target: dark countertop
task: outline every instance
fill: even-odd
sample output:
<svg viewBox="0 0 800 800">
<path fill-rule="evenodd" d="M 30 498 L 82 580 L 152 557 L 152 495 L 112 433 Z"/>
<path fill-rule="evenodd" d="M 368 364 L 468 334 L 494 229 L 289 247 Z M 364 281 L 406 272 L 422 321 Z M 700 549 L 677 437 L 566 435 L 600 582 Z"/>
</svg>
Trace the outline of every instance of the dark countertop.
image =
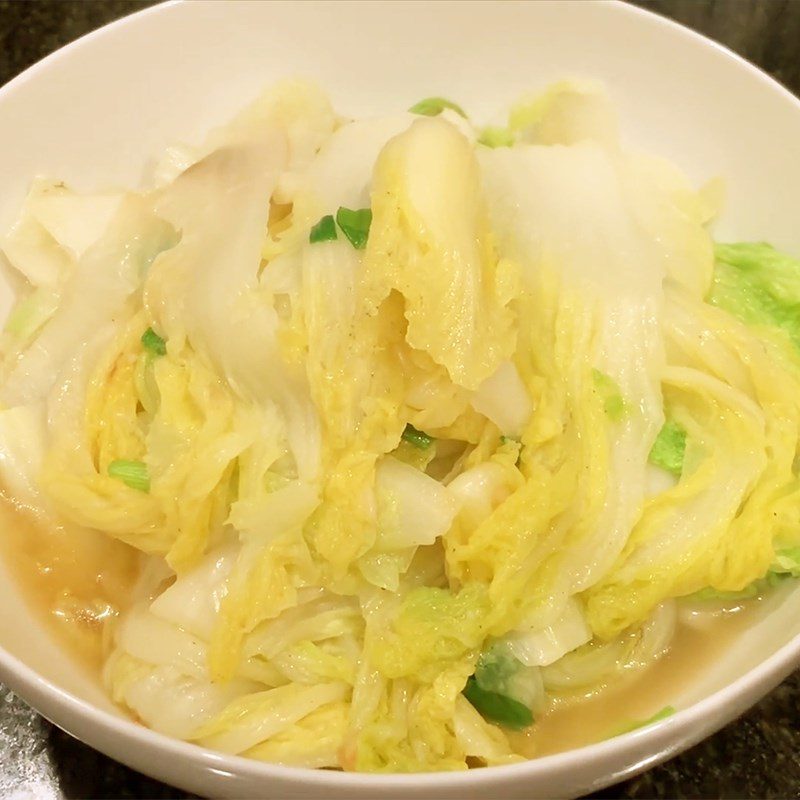
<svg viewBox="0 0 800 800">
<path fill-rule="evenodd" d="M 800 673 L 798 671 L 744 716 L 688 752 L 631 780 L 593 795 L 598 798 L 775 798 L 800 797 Z M 190 796 L 145 777 L 108 759 L 55 728 L 0 685 L 0 798 L 55 800 L 78 798 L 186 798 Z M 685 24 L 721 42 L 758 64 L 796 93 L 800 93 L 800 57 L 796 56 L 800 35 L 800 0 L 640 0 L 639 4 Z M 131 0 L 37 0 L 30 2 L 0 0 L 0 85 L 53 50 L 91 30 L 148 4 Z"/>
</svg>

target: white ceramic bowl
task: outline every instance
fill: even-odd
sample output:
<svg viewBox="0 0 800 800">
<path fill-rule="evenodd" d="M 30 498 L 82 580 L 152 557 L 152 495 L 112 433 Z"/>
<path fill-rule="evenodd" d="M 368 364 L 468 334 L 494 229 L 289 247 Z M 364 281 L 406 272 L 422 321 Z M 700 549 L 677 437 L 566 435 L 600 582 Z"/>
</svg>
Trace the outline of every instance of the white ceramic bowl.
<svg viewBox="0 0 800 800">
<path fill-rule="evenodd" d="M 352 115 L 406 107 L 421 97 L 440 93 L 457 99 L 479 119 L 494 116 L 520 94 L 567 75 L 591 76 L 605 81 L 618 105 L 627 138 L 675 160 L 697 181 L 720 173 L 728 178 L 728 203 L 717 230 L 721 237 L 766 239 L 800 253 L 800 158 L 800 102 L 768 77 L 723 48 L 657 16 L 617 3 L 478 2 L 398 3 L 364 2 L 234 2 L 161 5 L 108 26 L 48 57 L 0 90 L 0 228 L 8 226 L 34 173 L 58 176 L 81 188 L 137 182 L 145 162 L 175 140 L 193 140 L 255 96 L 264 85 L 280 77 L 300 74 L 315 78 L 329 90 L 338 109 Z M 0 574 L 0 678 L 53 722 L 104 753 L 156 778 L 204 795 L 248 797 L 381 798 L 553 797 L 574 795 L 604 786 L 675 754 L 728 722 L 778 683 L 800 661 L 800 595 L 775 594 L 761 619 L 713 666 L 677 688 L 673 703 L 683 710 L 660 724 L 594 745 L 516 765 L 455 774 L 379 776 L 290 769 L 217 754 L 151 732 L 123 718 L 94 683 L 67 661 L 4 574 Z M 0 311 L 9 304 L 9 292 L 0 286 Z"/>
</svg>

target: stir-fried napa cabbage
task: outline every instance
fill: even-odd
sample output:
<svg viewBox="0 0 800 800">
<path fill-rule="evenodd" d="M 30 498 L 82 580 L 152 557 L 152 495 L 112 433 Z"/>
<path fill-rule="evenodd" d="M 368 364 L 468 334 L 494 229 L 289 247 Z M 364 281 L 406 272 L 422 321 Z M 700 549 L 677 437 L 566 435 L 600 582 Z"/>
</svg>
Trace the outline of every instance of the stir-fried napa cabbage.
<svg viewBox="0 0 800 800">
<path fill-rule="evenodd" d="M 22 288 L 0 339 L 0 478 L 15 503 L 49 523 L 100 531 L 141 552 L 142 569 L 130 605 L 111 626 L 104 677 L 112 697 L 147 726 L 225 752 L 293 765 L 379 771 L 426 771 L 517 761 L 507 731 L 530 727 L 557 702 L 598 690 L 650 665 L 671 647 L 681 597 L 696 604 L 757 595 L 800 573 L 800 262 L 761 243 L 714 245 L 706 227 L 716 212 L 717 188 L 695 189 L 670 163 L 623 148 L 610 102 L 599 86 L 564 82 L 512 109 L 507 128 L 476 129 L 452 101 L 432 97 L 397 115 L 353 121 L 339 117 L 317 87 L 291 82 L 273 89 L 198 146 L 171 148 L 143 191 L 81 195 L 60 184 L 38 179 L 1 247 Z"/>
</svg>

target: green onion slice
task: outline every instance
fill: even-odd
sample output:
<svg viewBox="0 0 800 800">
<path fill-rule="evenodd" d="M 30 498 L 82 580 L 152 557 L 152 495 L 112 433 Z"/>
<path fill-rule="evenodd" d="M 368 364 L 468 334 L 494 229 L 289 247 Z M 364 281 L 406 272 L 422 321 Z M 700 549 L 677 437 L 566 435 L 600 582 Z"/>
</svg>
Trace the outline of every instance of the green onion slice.
<svg viewBox="0 0 800 800">
<path fill-rule="evenodd" d="M 498 693 L 482 689 L 472 675 L 468 680 L 463 692 L 465 697 L 484 718 L 516 730 L 524 729 L 533 723 L 533 715 L 530 709 L 518 701 Z"/>
<path fill-rule="evenodd" d="M 477 139 L 478 143 L 491 148 L 510 147 L 514 145 L 514 135 L 506 128 L 492 126 L 488 126 L 482 130 Z"/>
<path fill-rule="evenodd" d="M 431 446 L 434 440 L 434 439 L 423 432 L 418 430 L 410 424 L 407 424 L 401 438 L 419 449 L 424 450 Z"/>
<path fill-rule="evenodd" d="M 310 244 L 327 241 L 337 240 L 336 224 L 332 215 L 325 215 L 310 229 L 309 240 Z"/>
<path fill-rule="evenodd" d="M 367 243 L 372 217 L 372 211 L 368 208 L 353 210 L 344 207 L 340 207 L 336 216 L 336 221 L 339 226 L 346 237 L 355 249 L 360 250 L 365 248 Z"/>
<path fill-rule="evenodd" d="M 649 462 L 677 476 L 682 474 L 686 448 L 687 431 L 675 421 L 668 420 L 663 425 L 651 448 L 649 455 Z"/>
<path fill-rule="evenodd" d="M 452 110 L 461 116 L 466 119 L 467 115 L 459 105 L 443 97 L 431 97 L 421 100 L 408 109 L 412 113 L 428 116 L 436 116 L 446 109 Z"/>
<path fill-rule="evenodd" d="M 154 332 L 153 328 L 149 328 L 142 334 L 141 341 L 145 349 L 156 355 L 162 356 L 166 354 L 166 343 L 164 339 Z"/>
<path fill-rule="evenodd" d="M 121 481 L 131 488 L 143 492 L 149 492 L 150 486 L 150 480 L 147 467 L 142 461 L 119 459 L 111 462 L 108 467 L 108 475 L 111 477 Z"/>
</svg>

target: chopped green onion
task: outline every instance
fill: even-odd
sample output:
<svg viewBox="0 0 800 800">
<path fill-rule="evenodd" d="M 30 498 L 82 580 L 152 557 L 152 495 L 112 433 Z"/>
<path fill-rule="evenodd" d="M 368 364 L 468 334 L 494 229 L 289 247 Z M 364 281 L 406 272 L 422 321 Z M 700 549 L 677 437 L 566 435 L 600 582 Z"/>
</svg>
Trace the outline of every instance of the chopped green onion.
<svg viewBox="0 0 800 800">
<path fill-rule="evenodd" d="M 337 234 L 335 222 L 332 215 L 325 215 L 310 229 L 309 240 L 310 243 L 337 240 Z"/>
<path fill-rule="evenodd" d="M 676 422 L 667 420 L 662 427 L 654 442 L 649 455 L 649 462 L 679 477 L 682 473 L 686 447 L 686 430 Z"/>
<path fill-rule="evenodd" d="M 617 736 L 645 727 L 660 721 L 674 714 L 676 710 L 673 706 L 669 705 L 663 708 L 650 717 L 644 720 L 627 722 L 620 726 L 611 736 Z"/>
<path fill-rule="evenodd" d="M 616 382 L 611 377 L 597 369 L 593 369 L 592 373 L 595 386 L 603 398 L 604 402 L 604 410 L 609 419 L 616 422 L 621 420 L 625 411 L 625 404 L 618 386 Z"/>
<path fill-rule="evenodd" d="M 408 109 L 412 113 L 428 116 L 437 116 L 445 109 L 450 109 L 466 119 L 467 115 L 461 107 L 455 103 L 442 97 L 430 97 L 422 100 Z"/>
<path fill-rule="evenodd" d="M 337 212 L 336 219 L 337 223 L 348 240 L 350 241 L 354 248 L 360 250 L 365 248 L 367 243 L 372 217 L 372 211 L 368 208 L 353 210 L 341 206 Z"/>
<path fill-rule="evenodd" d="M 434 439 L 423 432 L 418 430 L 410 424 L 407 424 L 401 438 L 419 449 L 424 450 L 430 447 L 434 440 Z"/>
<path fill-rule="evenodd" d="M 516 139 L 509 129 L 493 126 L 488 126 L 482 130 L 477 140 L 479 144 L 492 148 L 505 147 L 512 147 Z"/>
<path fill-rule="evenodd" d="M 157 355 L 162 356 L 166 354 L 166 343 L 164 339 L 154 332 L 152 328 L 148 328 L 143 334 L 141 338 L 141 342 L 145 349 Z"/>
<path fill-rule="evenodd" d="M 150 486 L 150 481 L 146 464 L 140 461 L 119 459 L 111 462 L 108 467 L 108 475 L 111 477 L 121 481 L 131 488 L 143 492 L 149 492 Z"/>
<path fill-rule="evenodd" d="M 614 395 L 605 399 L 604 408 L 606 414 L 611 420 L 617 422 L 623 418 L 625 407 L 621 395 Z"/>
<path fill-rule="evenodd" d="M 522 452 L 522 444 L 520 440 L 515 438 L 504 435 L 501 435 L 500 440 L 500 447 L 505 447 L 511 445 L 518 447 L 515 465 L 519 466 Z"/>
<path fill-rule="evenodd" d="M 521 703 L 504 695 L 482 689 L 475 678 L 471 676 L 468 680 L 463 692 L 464 696 L 483 717 L 490 720 L 516 730 L 524 729 L 533 723 L 533 715 L 531 710 Z"/>
<path fill-rule="evenodd" d="M 424 472 L 433 459 L 436 457 L 437 450 L 435 441 L 425 449 L 421 449 L 407 441 L 402 440 L 394 451 L 392 451 L 392 456 L 398 460 Z"/>
</svg>

